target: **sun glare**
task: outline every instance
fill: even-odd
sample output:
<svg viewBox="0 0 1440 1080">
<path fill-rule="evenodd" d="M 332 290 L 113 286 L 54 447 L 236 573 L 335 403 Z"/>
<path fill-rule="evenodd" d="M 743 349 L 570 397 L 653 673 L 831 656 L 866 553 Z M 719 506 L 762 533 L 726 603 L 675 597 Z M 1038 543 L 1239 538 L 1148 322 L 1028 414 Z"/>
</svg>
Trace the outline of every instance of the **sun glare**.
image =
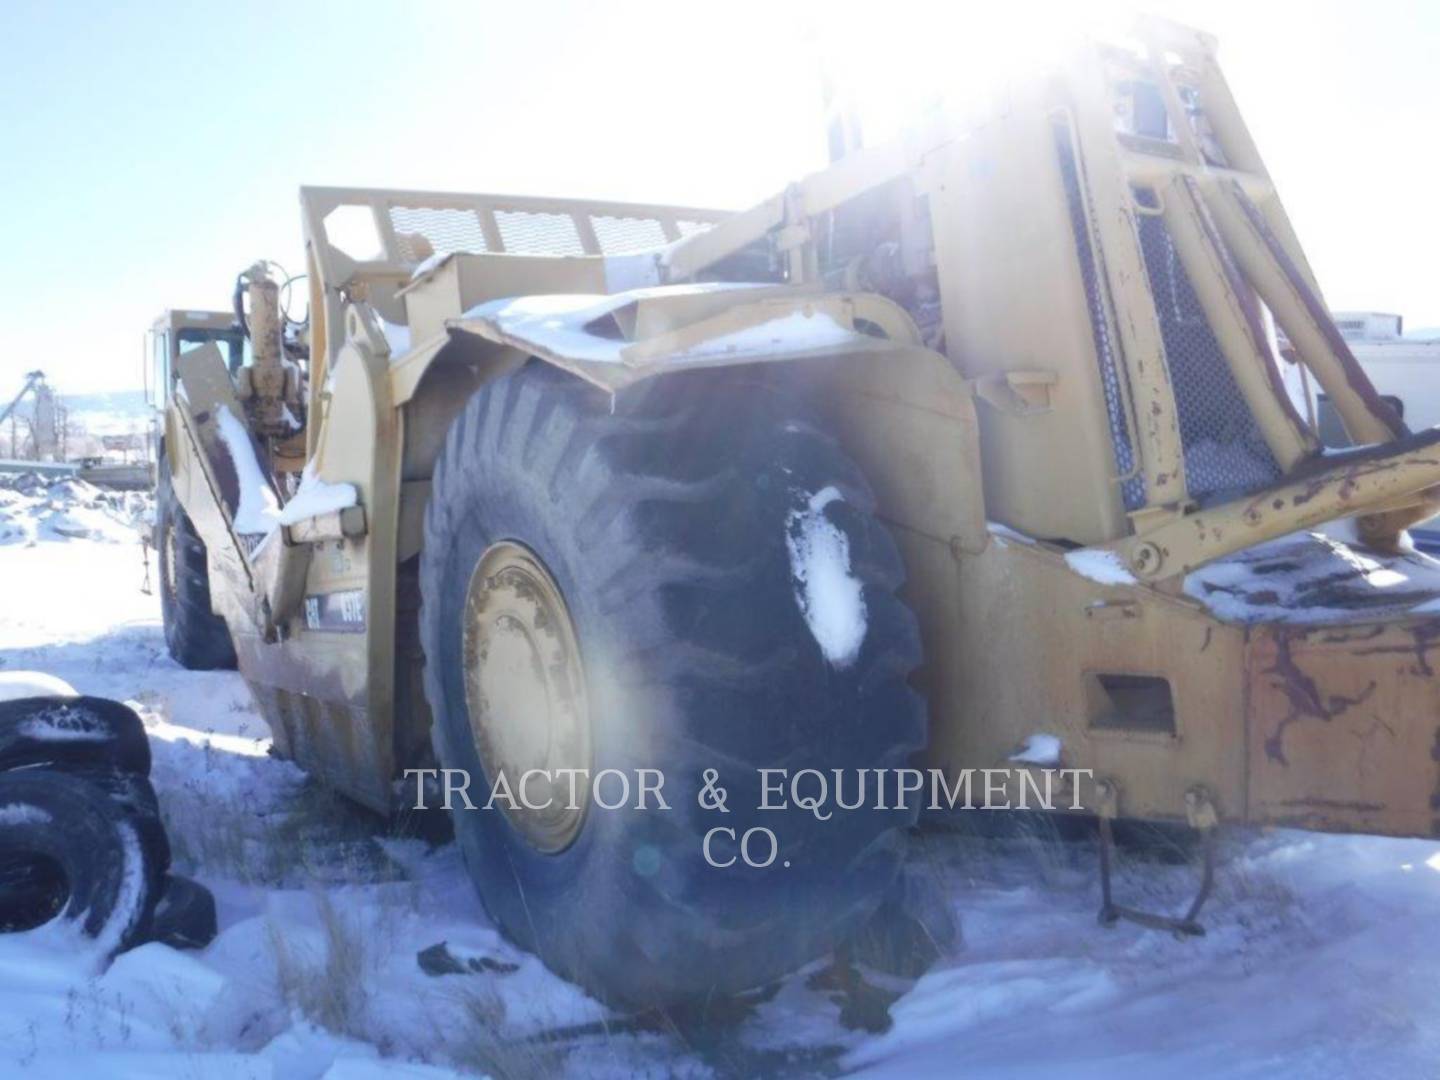
<svg viewBox="0 0 1440 1080">
<path fill-rule="evenodd" d="M 1109 2 L 1081 4 L 1042 0 L 1003 5 L 921 4 L 905 0 L 888 6 L 885 20 L 864 17 L 861 6 L 847 3 L 817 9 L 814 26 L 820 66 L 835 98 L 831 108 L 851 109 L 858 118 L 867 146 L 894 137 L 939 109 L 964 120 L 983 116 L 992 110 L 1005 91 L 1053 62 L 1084 36 L 1121 37 L 1134 10 Z"/>
</svg>

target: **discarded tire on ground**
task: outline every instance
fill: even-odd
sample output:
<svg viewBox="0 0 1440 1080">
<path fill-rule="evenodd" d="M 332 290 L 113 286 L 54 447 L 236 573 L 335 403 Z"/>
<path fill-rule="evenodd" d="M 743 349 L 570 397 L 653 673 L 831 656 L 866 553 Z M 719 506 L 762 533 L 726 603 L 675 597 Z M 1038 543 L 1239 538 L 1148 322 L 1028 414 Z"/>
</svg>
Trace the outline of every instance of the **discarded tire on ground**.
<svg viewBox="0 0 1440 1080">
<path fill-rule="evenodd" d="M 206 548 L 175 494 L 168 460 L 161 456 L 156 494 L 156 517 L 155 538 L 158 556 L 162 618 L 168 650 L 173 659 L 189 670 L 233 669 L 237 666 L 233 643 L 224 620 L 212 611 Z"/>
<path fill-rule="evenodd" d="M 31 697 L 0 701 L 0 771 L 32 766 L 46 766 L 61 769 L 84 768 L 115 769 L 148 777 L 151 761 L 149 742 L 139 717 L 124 704 L 108 699 L 81 696 L 72 698 Z"/>
<path fill-rule="evenodd" d="M 55 918 L 67 897 L 67 885 L 61 868 L 51 861 L 33 855 L 0 860 L 0 934 L 29 929 Z"/>
<path fill-rule="evenodd" d="M 152 938 L 179 947 L 201 947 L 215 935 L 215 908 L 208 891 L 193 881 L 168 875 L 172 855 L 149 774 L 149 743 L 138 715 L 122 703 L 93 697 L 33 697 L 0 702 L 0 933 L 32 930 L 53 922 L 68 924 L 106 957 Z"/>
<path fill-rule="evenodd" d="M 530 365 L 489 385 L 471 400 L 450 431 L 434 477 L 421 564 L 426 687 L 439 763 L 468 771 L 482 794 L 502 770 L 514 785 L 525 767 L 662 770 L 672 810 L 594 809 L 533 819 L 503 810 L 456 813 L 456 835 L 483 901 L 507 934 L 561 972 L 615 1003 L 642 1007 L 752 988 L 820 954 L 862 923 L 881 901 L 897 867 L 900 831 L 914 821 L 914 810 L 860 810 L 828 823 L 797 810 L 760 812 L 756 766 L 853 770 L 899 767 L 924 741 L 923 705 L 905 681 L 920 659 L 916 620 L 895 594 L 904 574 L 893 540 L 872 514 L 873 496 L 855 467 L 797 405 L 762 388 L 701 372 L 657 380 L 612 398 L 549 366 Z M 842 552 L 861 615 L 859 626 L 815 627 L 797 600 L 796 551 L 813 525 Z M 713 848 L 720 860 L 736 854 L 734 838 L 759 825 L 775 830 L 784 851 L 767 867 L 707 865 L 703 837 L 712 825 L 736 830 Z M 732 812 L 708 816 L 695 805 L 702 774 L 723 770 Z M 536 738 L 508 738 L 506 722 L 553 725 Z"/>
<path fill-rule="evenodd" d="M 166 880 L 154 913 L 152 928 L 152 939 L 176 948 L 199 948 L 209 943 L 217 934 L 217 916 L 214 898 L 208 889 L 191 879 L 177 875 L 170 875 Z"/>
<path fill-rule="evenodd" d="M 147 777 L 117 770 L 67 770 L 68 775 L 83 781 L 110 801 L 118 817 L 130 822 L 147 856 L 146 864 L 151 873 L 149 885 L 158 891 L 163 888 L 171 863 L 171 851 L 168 837 L 161 819 L 156 795 Z"/>
<path fill-rule="evenodd" d="M 82 779 L 49 769 L 26 769 L 0 775 L 0 868 L 42 868 L 53 889 L 37 898 L 33 890 L 19 892 L 0 916 L 0 921 L 16 929 L 30 929 L 56 919 L 75 927 L 105 954 L 113 954 L 146 938 L 156 898 L 152 883 L 157 873 L 132 821 L 117 809 L 106 795 Z M 63 888 L 63 896 L 53 892 L 55 886 Z"/>
</svg>

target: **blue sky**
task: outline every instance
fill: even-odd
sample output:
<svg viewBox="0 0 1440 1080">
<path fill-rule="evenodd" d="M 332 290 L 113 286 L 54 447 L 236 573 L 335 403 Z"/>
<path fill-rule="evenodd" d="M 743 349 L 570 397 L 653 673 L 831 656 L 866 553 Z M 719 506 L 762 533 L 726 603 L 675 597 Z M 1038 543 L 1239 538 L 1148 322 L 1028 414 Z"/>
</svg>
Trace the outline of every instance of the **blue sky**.
<svg viewBox="0 0 1440 1080">
<path fill-rule="evenodd" d="M 818 12 L 849 21 L 860 39 L 904 63 L 916 41 L 983 40 L 996 7 L 955 3 L 615 3 L 368 2 L 115 4 L 5 0 L 0 5 L 0 193 L 5 239 L 0 283 L 0 397 L 31 367 L 44 367 L 62 392 L 137 386 L 143 330 L 163 307 L 225 307 L 235 271 L 263 256 L 296 267 L 302 247 L 295 189 L 306 183 L 552 194 L 741 207 L 824 162 L 818 78 L 810 32 Z M 1437 107 L 1440 103 L 1440 5 L 1395 2 L 1282 4 L 1160 0 L 1148 7 L 1219 34 L 1222 62 L 1332 305 L 1401 311 L 1411 325 L 1440 325 Z"/>
</svg>

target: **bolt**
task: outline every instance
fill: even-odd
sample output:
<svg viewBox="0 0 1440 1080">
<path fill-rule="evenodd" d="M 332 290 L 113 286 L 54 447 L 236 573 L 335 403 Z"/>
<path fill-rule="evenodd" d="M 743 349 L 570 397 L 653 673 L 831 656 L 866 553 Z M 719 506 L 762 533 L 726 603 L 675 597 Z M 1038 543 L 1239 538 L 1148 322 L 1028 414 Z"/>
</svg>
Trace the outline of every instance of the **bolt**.
<svg viewBox="0 0 1440 1080">
<path fill-rule="evenodd" d="M 1131 566 L 1136 573 L 1142 576 L 1147 576 L 1156 572 L 1160 567 L 1162 560 L 1162 555 L 1159 548 L 1155 544 L 1148 542 L 1141 542 L 1134 547 L 1131 556 Z"/>
</svg>

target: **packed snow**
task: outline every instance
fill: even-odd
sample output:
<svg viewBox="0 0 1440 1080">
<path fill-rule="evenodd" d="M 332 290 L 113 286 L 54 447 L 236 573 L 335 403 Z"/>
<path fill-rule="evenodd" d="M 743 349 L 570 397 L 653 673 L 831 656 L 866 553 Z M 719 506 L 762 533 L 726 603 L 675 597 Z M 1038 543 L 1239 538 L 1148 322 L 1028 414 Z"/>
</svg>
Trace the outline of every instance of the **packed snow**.
<svg viewBox="0 0 1440 1080">
<path fill-rule="evenodd" d="M 330 483 L 320 479 L 312 461 L 303 470 L 301 483 L 295 494 L 276 515 L 276 523 L 280 525 L 292 525 L 307 519 L 353 507 L 358 503 L 357 489 L 349 483 Z"/>
<path fill-rule="evenodd" d="M 451 258 L 454 253 L 447 251 L 435 251 L 416 265 L 410 276 L 411 282 L 416 281 L 429 275 Z"/>
<path fill-rule="evenodd" d="M 826 513 L 826 508 L 843 500 L 839 491 L 831 485 L 805 499 L 804 506 L 789 513 L 784 529 L 796 599 L 812 635 L 828 662 L 841 669 L 856 661 L 867 630 L 867 611 L 860 581 L 852 575 L 848 537 Z"/>
<path fill-rule="evenodd" d="M 1415 551 L 1382 556 L 1360 551 L 1338 538 L 1345 530 L 1335 530 L 1335 535 L 1299 532 L 1246 550 L 1200 568 L 1185 577 L 1185 594 L 1205 604 L 1219 617 L 1234 621 L 1304 623 L 1385 618 L 1432 612 L 1440 608 L 1440 561 Z"/>
<path fill-rule="evenodd" d="M 534 295 L 488 301 L 465 311 L 463 318 L 487 324 L 503 336 L 524 342 L 542 355 L 564 355 L 575 359 L 602 362 L 620 362 L 623 350 L 632 343 L 614 334 L 597 332 L 600 324 L 609 315 L 631 302 L 653 296 L 684 295 L 746 287 L 727 283 L 699 284 L 657 287 L 607 295 L 595 294 Z"/>
<path fill-rule="evenodd" d="M 1294 533 L 1210 562 L 1184 576 L 1183 591 L 1223 620 L 1245 623 L 1282 623 L 1349 622 L 1440 613 L 1440 562 L 1404 541 L 1396 554 L 1378 554 L 1358 547 L 1352 521 L 1329 522 L 1319 531 Z M 1069 569 L 1101 585 L 1134 585 L 1138 582 L 1115 552 L 1097 548 L 1082 548 L 1064 553 Z M 1002 545 L 1011 542 L 1034 544 L 1034 540 L 992 521 L 988 526 L 993 542 Z"/>
<path fill-rule="evenodd" d="M 228 408 L 222 406 L 216 411 L 219 434 L 235 466 L 240 489 L 239 502 L 233 520 L 235 530 L 242 535 L 267 536 L 281 526 L 294 524 L 324 514 L 355 506 L 359 500 L 356 488 L 348 483 L 329 483 L 319 477 L 312 460 L 303 470 L 301 483 L 294 496 L 281 507 L 273 489 L 262 471 L 247 429 Z"/>
<path fill-rule="evenodd" d="M 537 354 L 604 363 L 619 363 L 625 360 L 625 350 L 634 344 L 619 334 L 606 318 L 630 302 L 644 299 L 753 287 L 728 283 L 701 283 L 636 289 L 609 295 L 542 295 L 496 300 L 480 304 L 465 313 L 464 320 L 482 322 L 508 340 L 518 341 Z M 829 351 L 873 345 L 873 341 L 824 312 L 790 312 L 665 355 L 666 361 L 699 362 L 773 354 L 776 350 Z"/>
<path fill-rule="evenodd" d="M 794 312 L 730 333 L 707 339 L 672 356 L 675 360 L 692 361 L 734 356 L 760 354 L 779 349 L 843 349 L 865 341 L 864 336 L 842 325 L 833 317 L 823 312 Z"/>
<path fill-rule="evenodd" d="M 103 741 L 109 738 L 109 729 L 100 725 L 88 712 L 73 711 L 62 706 L 49 708 L 28 717 L 17 725 L 18 732 L 25 736 L 49 742 L 88 742 Z"/>
<path fill-rule="evenodd" d="M 1061 764 L 1062 741 L 1059 737 L 1046 733 L 1035 733 L 1028 736 L 1024 744 L 1011 755 L 1009 760 L 1017 763 L 1041 766 L 1057 766 Z"/>
<path fill-rule="evenodd" d="M 0 669 L 0 701 L 14 700 L 22 698 L 46 696 L 73 697 L 77 696 L 73 687 L 65 681 L 43 673 L 29 672 L 6 672 Z"/>
<path fill-rule="evenodd" d="M 0 936 L 0 1075 L 113 1077 L 342 1078 L 392 1076 L 601 1077 L 1030 1077 L 1037 1078 L 1431 1076 L 1440 1058 L 1440 1000 L 1432 993 L 1440 961 L 1440 842 L 1227 830 L 1204 939 L 1183 940 L 1128 924 L 1099 926 L 1096 851 L 1090 840 L 1060 840 L 1052 823 L 1023 815 L 979 813 L 908 839 L 909 866 L 934 884 L 961 926 L 961 937 L 918 981 L 866 974 L 892 1001 L 887 1032 L 851 1030 L 815 964 L 723 1017 L 704 1024 L 618 1016 L 508 943 L 482 913 L 453 842 L 428 843 L 354 808 L 270 753 L 270 736 L 238 674 L 186 672 L 169 660 L 139 545 L 42 535 L 35 544 L 0 547 L 0 673 L 42 670 L 76 691 L 129 701 L 145 719 L 155 759 L 153 774 L 178 868 L 209 886 L 218 898 L 220 936 L 197 953 L 146 943 L 105 967 L 58 932 Z M 1124 848 L 1117 863 L 1116 900 L 1156 910 L 1183 911 L 1196 884 L 1196 854 L 1165 839 L 1157 855 Z M 443 942 L 466 973 L 427 975 L 417 957 Z M 839 509 L 826 491 L 801 500 L 800 517 Z"/>
<path fill-rule="evenodd" d="M 987 531 L 993 542 L 1002 549 L 1011 543 L 1029 546 L 1035 546 L 1037 541 L 1033 538 L 995 521 L 987 521 Z"/>
<path fill-rule="evenodd" d="M 138 530 L 149 527 L 146 518 L 149 509 L 147 497 L 141 493 L 104 491 L 78 479 L 48 480 L 32 473 L 16 475 L 0 475 L 0 551 L 11 545 L 30 546 L 45 541 L 96 540 L 108 543 L 133 544 L 139 535 Z"/>
<path fill-rule="evenodd" d="M 248 428 L 227 406 L 221 405 L 216 410 L 218 434 L 230 457 L 236 473 L 239 486 L 239 504 L 235 511 L 233 522 L 236 532 L 243 535 L 266 535 L 276 527 L 279 510 L 278 500 L 259 463 Z"/>
<path fill-rule="evenodd" d="M 124 868 L 119 893 L 109 919 L 88 945 L 94 957 L 102 959 L 110 957 L 129 933 L 138 925 L 143 913 L 142 903 L 146 887 L 146 866 L 135 825 L 129 821 L 119 822 L 117 830 L 121 838 Z M 41 937 L 53 933 L 60 928 L 51 923 L 28 933 Z"/>
<path fill-rule="evenodd" d="M 1103 585 L 1132 585 L 1137 583 L 1136 579 L 1125 566 L 1119 555 L 1114 552 L 1102 549 L 1083 548 L 1065 553 L 1065 558 L 1070 569 L 1088 579 Z"/>
<path fill-rule="evenodd" d="M 46 811 L 36 806 L 16 803 L 0 805 L 0 826 L 16 826 L 28 824 L 44 824 L 53 820 L 52 816 Z"/>
</svg>

